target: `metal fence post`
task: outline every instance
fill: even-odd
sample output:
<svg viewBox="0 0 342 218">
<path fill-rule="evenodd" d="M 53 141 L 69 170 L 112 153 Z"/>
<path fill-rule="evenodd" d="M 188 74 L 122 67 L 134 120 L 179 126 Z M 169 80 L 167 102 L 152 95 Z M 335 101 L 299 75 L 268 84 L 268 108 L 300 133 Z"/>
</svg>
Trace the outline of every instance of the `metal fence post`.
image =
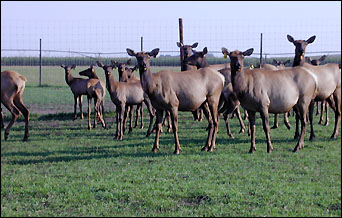
<svg viewBox="0 0 342 218">
<path fill-rule="evenodd" d="M 42 86 L 42 42 L 41 44 L 42 40 L 40 38 L 40 47 L 39 62 L 39 86 Z"/>
<path fill-rule="evenodd" d="M 143 51 L 143 37 L 141 37 L 141 51 Z"/>
</svg>

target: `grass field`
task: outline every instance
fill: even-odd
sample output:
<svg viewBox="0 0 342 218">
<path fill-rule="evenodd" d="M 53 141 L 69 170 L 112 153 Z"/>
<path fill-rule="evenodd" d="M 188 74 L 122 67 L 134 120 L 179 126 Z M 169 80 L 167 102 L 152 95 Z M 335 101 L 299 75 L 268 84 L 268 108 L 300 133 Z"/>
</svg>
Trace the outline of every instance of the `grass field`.
<svg viewBox="0 0 342 218">
<path fill-rule="evenodd" d="M 63 68 L 51 67 L 42 88 L 37 86 L 36 70 L 22 68 L 16 70 L 29 78 L 23 99 L 31 110 L 30 137 L 28 142 L 22 142 L 24 131 L 23 116 L 14 125 L 7 142 L 3 138 L 4 130 L 1 130 L 1 216 L 177 216 L 328 216 L 341 217 L 341 136 L 336 140 L 330 140 L 334 119 L 330 110 L 330 124 L 326 127 L 318 124 L 318 116 L 314 116 L 316 139 L 310 143 L 308 131 L 305 138 L 305 147 L 298 153 L 291 152 L 297 143 L 293 138 L 295 129 L 287 130 L 280 115 L 280 128 L 271 130 L 271 138 L 275 149 L 270 155 L 266 151 L 266 142 L 259 115 L 257 119 L 256 140 L 257 151 L 253 154 L 249 154 L 250 138 L 246 133 L 238 134 L 239 128 L 238 120 L 234 118 L 229 121 L 235 138 L 231 139 L 226 133 L 225 124 L 221 118 L 217 140 L 217 149 L 210 153 L 201 151 L 207 136 L 206 128 L 207 122 L 193 122 L 191 113 L 179 112 L 179 137 L 182 149 L 180 155 L 173 155 L 174 145 L 173 134 L 167 134 L 165 128 L 160 140 L 160 153 L 151 153 L 155 134 L 145 138 L 148 122 L 147 110 L 145 108 L 145 129 L 134 129 L 131 135 L 125 135 L 123 141 L 114 140 L 115 129 L 113 103 L 107 98 L 105 118 L 110 128 L 105 130 L 101 127 L 88 131 L 86 120 L 72 121 L 73 103 L 71 91 L 65 84 Z M 293 128 L 295 123 L 294 118 L 289 117 Z M 6 125 L 10 117 L 5 111 Z M 87 105 L 85 101 L 82 111 L 86 112 Z M 98 68 L 98 75 L 103 76 L 102 70 Z M 85 68 L 78 67 L 76 73 Z"/>
</svg>

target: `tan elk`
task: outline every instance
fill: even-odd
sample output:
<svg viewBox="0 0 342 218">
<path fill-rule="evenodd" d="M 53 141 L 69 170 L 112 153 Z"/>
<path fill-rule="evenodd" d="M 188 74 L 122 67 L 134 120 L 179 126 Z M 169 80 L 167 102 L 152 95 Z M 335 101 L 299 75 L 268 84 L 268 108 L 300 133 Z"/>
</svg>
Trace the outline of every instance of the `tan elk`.
<svg viewBox="0 0 342 218">
<path fill-rule="evenodd" d="M 116 121 L 117 125 L 115 137 L 118 141 L 123 139 L 124 132 L 123 128 L 124 114 L 127 106 L 134 105 L 142 104 L 144 102 L 146 105 L 150 115 L 150 122 L 146 137 L 151 134 L 152 130 L 153 119 L 155 115 L 155 113 L 149 98 L 143 91 L 140 82 L 134 82 L 130 83 L 124 82 L 116 82 L 112 74 L 112 70 L 117 66 L 109 65 L 103 65 L 101 62 L 97 61 L 97 65 L 103 69 L 105 73 L 106 81 L 106 86 L 109 93 L 112 101 L 116 107 Z"/>
<path fill-rule="evenodd" d="M 77 107 L 77 100 L 79 100 L 79 105 L 81 113 L 81 119 L 83 119 L 82 104 L 82 95 L 86 95 L 88 102 L 88 130 L 93 129 L 90 121 L 91 107 L 91 101 L 93 97 L 94 99 L 94 128 L 96 127 L 97 119 L 99 119 L 104 129 L 106 126 L 102 116 L 103 108 L 103 103 L 105 95 L 105 90 L 103 86 L 103 82 L 98 79 L 87 79 L 75 77 L 72 76 L 71 71 L 77 69 L 75 64 L 71 66 L 60 65 L 65 71 L 65 78 L 66 82 L 70 88 L 74 96 L 74 120 L 77 119 L 76 109 Z"/>
<path fill-rule="evenodd" d="M 324 109 L 326 113 L 326 120 L 324 124 L 324 126 L 328 126 L 329 122 L 328 112 L 329 106 L 325 99 L 324 101 L 321 102 L 321 113 L 320 117 L 319 124 L 323 124 L 324 116 Z M 324 55 L 317 59 L 313 59 L 309 57 L 305 57 L 306 61 L 311 64 L 317 66 L 321 64 L 326 58 L 328 56 Z M 318 107 L 319 102 L 318 101 L 316 102 L 317 106 L 316 115 L 319 115 L 319 105 Z"/>
<path fill-rule="evenodd" d="M 24 76 L 14 71 L 2 71 L 1 74 L 1 103 L 8 109 L 12 116 L 12 118 L 5 130 L 4 139 L 7 140 L 11 129 L 14 123 L 20 115 L 20 111 L 22 113 L 25 119 L 25 132 L 24 136 L 23 141 L 27 141 L 29 136 L 29 116 L 30 112 L 24 104 L 22 100 L 25 87 L 25 84 L 27 80 Z M 1 110 L 1 128 L 4 128 L 3 117 L 2 107 Z"/>
<path fill-rule="evenodd" d="M 309 117 L 310 125 L 311 129 L 310 136 L 310 140 L 313 140 L 315 136 L 313 126 L 313 119 L 314 101 L 322 101 L 326 100 L 335 112 L 335 124 L 333 132 L 330 138 L 336 139 L 338 135 L 339 126 L 341 118 L 341 72 L 338 64 L 329 63 L 324 65 L 315 66 L 307 63 L 305 63 L 305 52 L 307 45 L 314 42 L 316 36 L 312 36 L 307 40 L 295 40 L 292 36 L 288 35 L 287 36 L 288 41 L 294 44 L 295 48 L 295 55 L 294 59 L 293 66 L 302 66 L 309 70 L 317 77 L 318 81 L 318 92 L 310 106 Z M 299 136 L 298 135 L 298 120 L 296 115 L 296 132 L 295 137 Z M 329 97 L 333 95 L 333 98 Z"/>
<path fill-rule="evenodd" d="M 241 117 L 239 106 L 240 106 L 240 103 L 237 98 L 233 90 L 231 82 L 231 74 L 230 67 L 228 68 L 224 68 L 219 70 L 219 71 L 225 78 L 225 82 L 224 87 L 222 91 L 222 93 L 224 97 L 224 105 L 220 112 L 222 112 L 223 113 L 228 135 L 232 138 L 234 138 L 234 137 L 231 131 L 229 123 L 229 114 L 234 113 L 236 114 L 240 123 L 240 132 L 238 133 L 243 133 L 245 130 L 245 126 L 243 121 Z M 206 46 L 201 52 L 193 51 L 193 55 L 192 55 L 184 60 L 185 64 L 188 65 L 194 66 L 199 69 L 202 68 L 209 67 L 213 66 L 208 64 L 206 57 L 208 51 Z M 220 65 L 224 67 L 226 65 Z"/>
<path fill-rule="evenodd" d="M 273 59 L 272 64 L 265 64 L 261 67 L 264 69 L 269 70 L 274 70 L 285 69 L 286 65 L 286 64 L 290 63 L 290 60 L 282 61 L 280 61 Z M 279 124 L 278 119 L 279 114 L 275 113 L 277 114 L 274 114 L 274 125 L 270 128 L 274 129 L 278 128 Z M 285 126 L 289 129 L 291 128 L 291 126 L 288 119 L 288 113 L 285 113 L 284 116 L 284 122 Z"/>
<path fill-rule="evenodd" d="M 251 144 L 250 153 L 256 151 L 255 140 L 255 124 L 256 112 L 260 113 L 267 142 L 267 152 L 272 152 L 273 148 L 270 136 L 269 117 L 269 113 L 283 113 L 288 112 L 292 107 L 296 111 L 300 119 L 302 128 L 301 135 L 293 152 L 299 151 L 304 145 L 304 139 L 307 122 L 307 113 L 310 102 L 314 98 L 317 91 L 317 78 L 307 68 L 301 67 L 295 67 L 278 70 L 266 70 L 261 68 L 249 70 L 244 68 L 244 60 L 245 56 L 250 56 L 253 52 L 253 48 L 247 50 L 243 52 L 237 50 L 230 52 L 225 48 L 221 48 L 230 59 L 232 82 L 233 87 L 242 107 L 248 111 L 251 133 Z"/>
<path fill-rule="evenodd" d="M 111 62 L 113 67 L 118 69 L 119 78 L 119 82 L 125 82 L 132 83 L 139 82 L 140 84 L 140 79 L 134 75 L 134 72 L 137 68 L 137 66 L 132 67 L 134 68 L 130 68 L 127 66 L 131 63 L 131 59 L 128 59 L 126 63 L 123 63 L 117 62 L 113 60 Z M 127 109 L 124 114 L 124 124 L 123 129 L 125 132 L 126 126 L 126 120 L 129 112 L 130 122 L 129 132 L 132 132 L 133 124 L 133 113 L 135 105 L 132 105 L 127 107 Z M 136 117 L 135 124 L 134 128 L 138 126 L 138 122 L 140 117 L 140 128 L 142 129 L 144 128 L 143 117 L 143 104 L 138 104 L 136 110 Z"/>
<path fill-rule="evenodd" d="M 149 97 L 153 106 L 156 110 L 157 120 L 157 129 L 154 144 L 152 151 L 156 153 L 159 149 L 159 140 L 162 121 L 164 111 L 169 111 L 171 116 L 173 130 L 175 142 L 175 147 L 174 154 L 179 154 L 181 149 L 178 137 L 178 111 L 194 111 L 200 107 L 202 107 L 208 119 L 209 125 L 208 135 L 206 144 L 201 150 L 212 151 L 215 149 L 216 137 L 218 129 L 218 107 L 224 83 L 224 77 L 217 71 L 207 67 L 199 70 L 194 70 L 179 72 L 173 72 L 165 70 L 152 74 L 150 67 L 150 58 L 158 56 L 159 48 L 154 49 L 150 52 L 140 52 L 136 53 L 132 49 L 126 48 L 128 55 L 136 57 L 138 64 L 141 84 L 144 91 Z M 211 115 L 212 119 L 208 116 L 209 110 Z"/>
</svg>

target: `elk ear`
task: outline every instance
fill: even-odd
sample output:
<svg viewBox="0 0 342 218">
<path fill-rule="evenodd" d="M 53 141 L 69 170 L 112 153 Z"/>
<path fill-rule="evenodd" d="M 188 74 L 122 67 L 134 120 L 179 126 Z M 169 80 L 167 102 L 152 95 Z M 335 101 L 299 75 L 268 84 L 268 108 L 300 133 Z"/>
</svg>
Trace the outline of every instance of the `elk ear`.
<svg viewBox="0 0 342 218">
<path fill-rule="evenodd" d="M 277 64 L 277 62 L 274 58 L 272 63 L 274 64 Z"/>
<path fill-rule="evenodd" d="M 136 56 L 136 53 L 134 52 L 135 51 L 128 48 L 126 48 L 126 52 L 127 50 L 128 55 L 132 56 Z"/>
<path fill-rule="evenodd" d="M 290 63 L 290 60 L 286 60 L 284 63 L 285 66 L 287 64 Z"/>
<path fill-rule="evenodd" d="M 157 49 L 154 49 L 150 52 L 146 53 L 150 56 L 153 56 L 155 59 L 156 57 L 157 56 L 159 52 L 159 48 L 155 48 Z"/>
<path fill-rule="evenodd" d="M 99 67 L 103 67 L 103 64 L 101 62 L 97 61 L 96 62 Z"/>
<path fill-rule="evenodd" d="M 131 67 L 132 73 L 136 70 L 138 69 L 138 65 L 134 66 L 132 69 Z"/>
<path fill-rule="evenodd" d="M 198 46 L 198 42 L 195 43 L 190 47 L 195 48 Z"/>
<path fill-rule="evenodd" d="M 131 63 L 131 59 L 128 59 L 126 63 L 128 65 L 132 64 Z"/>
<path fill-rule="evenodd" d="M 253 53 L 254 49 L 252 48 L 249 49 L 243 52 L 244 57 L 245 56 L 249 56 Z"/>
<path fill-rule="evenodd" d="M 183 43 L 177 42 L 177 46 L 181 48 L 183 45 Z"/>
<path fill-rule="evenodd" d="M 324 55 L 319 59 L 321 62 L 325 60 L 327 56 L 325 55 Z"/>
<path fill-rule="evenodd" d="M 114 69 L 117 68 L 118 62 L 117 62 L 113 60 L 111 60 L 112 65 L 110 66 Z"/>
<path fill-rule="evenodd" d="M 288 42 L 289 41 L 293 43 L 295 41 L 293 37 L 289 35 L 287 35 Z"/>
<path fill-rule="evenodd" d="M 94 68 L 94 64 L 91 64 L 90 67 L 93 71 Z"/>
<path fill-rule="evenodd" d="M 311 37 L 307 40 L 306 41 L 308 44 L 314 42 L 314 41 L 316 37 L 315 35 Z"/>
<path fill-rule="evenodd" d="M 208 53 L 207 47 L 206 46 L 203 50 L 202 55 L 203 53 L 203 56 Z"/>
<path fill-rule="evenodd" d="M 75 70 L 76 68 L 76 64 L 73 64 L 71 68 L 71 69 Z"/>
<path fill-rule="evenodd" d="M 60 65 L 61 67 L 65 69 L 65 65 L 61 64 L 63 65 Z"/>
</svg>

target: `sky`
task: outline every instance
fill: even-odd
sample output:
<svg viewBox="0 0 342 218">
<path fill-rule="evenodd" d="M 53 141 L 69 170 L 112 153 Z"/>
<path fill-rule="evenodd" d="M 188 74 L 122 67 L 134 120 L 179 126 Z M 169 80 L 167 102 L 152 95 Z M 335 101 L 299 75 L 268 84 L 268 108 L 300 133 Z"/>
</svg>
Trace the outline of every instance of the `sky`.
<svg viewBox="0 0 342 218">
<path fill-rule="evenodd" d="M 290 34 L 296 39 L 307 39 L 313 35 L 317 36 L 315 43 L 311 47 L 311 52 L 328 51 L 341 51 L 341 1 L 214 1 L 83 1 L 1 1 L 1 49 L 38 49 L 40 37 L 42 41 L 42 49 L 90 52 L 90 56 L 97 55 L 92 53 L 124 53 L 127 46 L 135 50 L 140 50 L 140 38 L 144 37 L 144 50 L 151 50 L 158 46 L 163 51 L 178 51 L 176 44 L 179 39 L 178 19 L 183 18 L 184 36 L 184 44 L 192 44 L 199 41 L 199 50 L 207 46 L 209 51 L 219 51 L 221 47 L 226 47 L 231 50 L 238 49 L 242 50 L 253 47 L 259 52 L 261 35 L 263 32 L 263 51 L 272 54 L 290 53 L 294 51 L 294 47 L 287 41 L 286 35 Z M 18 55 L 17 51 L 1 51 L 2 56 Z M 50 52 L 49 55 L 66 55 L 62 53 Z M 23 55 L 29 52 L 18 52 Z"/>
</svg>

